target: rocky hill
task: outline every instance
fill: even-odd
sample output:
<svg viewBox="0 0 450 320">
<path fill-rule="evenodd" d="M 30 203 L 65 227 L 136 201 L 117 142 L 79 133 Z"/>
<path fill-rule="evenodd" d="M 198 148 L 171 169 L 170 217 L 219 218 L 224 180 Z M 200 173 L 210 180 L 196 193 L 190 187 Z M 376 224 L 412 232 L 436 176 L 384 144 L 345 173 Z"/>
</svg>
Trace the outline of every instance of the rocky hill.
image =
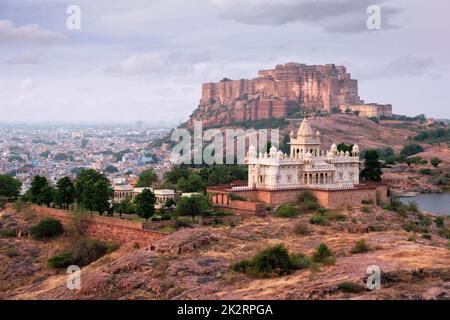
<svg viewBox="0 0 450 320">
<path fill-rule="evenodd" d="M 373 206 L 361 208 L 346 209 L 340 212 L 340 218 L 323 225 L 312 225 L 310 221 L 312 213 L 303 213 L 295 218 L 280 218 L 270 215 L 265 218 L 249 218 L 235 225 L 201 226 L 180 230 L 163 239 L 155 241 L 144 248 L 138 249 L 126 245 L 83 268 L 81 290 L 67 290 L 65 270 L 51 269 L 47 264 L 47 259 L 64 248 L 68 241 L 67 235 L 45 242 L 32 240 L 25 237 L 0 237 L 0 299 L 446 299 L 450 298 L 450 253 L 447 240 L 439 234 L 443 229 L 427 216 L 411 213 L 407 217 Z M 299 270 L 287 275 L 264 278 L 255 278 L 232 270 L 231 266 L 237 262 L 252 257 L 262 249 L 281 243 L 292 253 L 311 255 L 320 243 L 325 243 L 334 253 L 336 260 L 334 264 L 317 266 Z M 369 265 L 378 265 L 382 271 L 381 289 L 372 291 L 364 290 L 364 285 L 366 270 Z M 29 223 L 24 220 L 23 214 L 3 211 L 0 217 L 0 226 L 26 228 Z M 429 232 L 427 238 L 419 234 L 405 231 L 405 226 L 415 222 L 428 226 Z M 371 250 L 359 253 L 351 253 L 357 240 L 365 240 Z"/>
</svg>

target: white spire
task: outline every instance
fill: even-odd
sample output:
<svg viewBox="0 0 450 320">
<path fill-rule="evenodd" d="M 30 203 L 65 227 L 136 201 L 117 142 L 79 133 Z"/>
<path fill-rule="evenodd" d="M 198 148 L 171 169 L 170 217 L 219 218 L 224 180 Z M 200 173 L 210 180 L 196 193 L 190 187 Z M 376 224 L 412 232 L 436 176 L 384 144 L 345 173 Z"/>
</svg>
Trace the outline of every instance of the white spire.
<svg viewBox="0 0 450 320">
<path fill-rule="evenodd" d="M 297 133 L 297 136 L 306 137 L 310 137 L 314 136 L 314 133 L 310 125 L 309 124 L 307 117 L 305 117 L 301 124 L 301 125 Z"/>
</svg>

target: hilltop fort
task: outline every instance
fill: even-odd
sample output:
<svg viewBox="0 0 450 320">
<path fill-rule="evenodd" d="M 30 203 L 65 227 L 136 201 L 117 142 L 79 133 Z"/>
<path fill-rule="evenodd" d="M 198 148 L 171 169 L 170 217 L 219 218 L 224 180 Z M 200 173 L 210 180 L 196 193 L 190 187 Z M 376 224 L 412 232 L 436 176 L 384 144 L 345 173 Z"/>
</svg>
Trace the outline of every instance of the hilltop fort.
<svg viewBox="0 0 450 320">
<path fill-rule="evenodd" d="M 194 112 L 191 119 L 203 120 L 205 124 L 230 124 L 242 121 L 251 121 L 272 118 L 284 118 L 303 110 L 310 110 L 331 112 L 335 110 L 356 112 L 363 116 L 371 117 L 392 116 L 392 106 L 373 103 L 367 104 L 358 96 L 358 80 L 351 78 L 351 74 L 347 72 L 346 67 L 332 64 L 320 65 L 309 65 L 291 62 L 286 64 L 278 65 L 273 69 L 259 71 L 257 78 L 249 80 L 245 79 L 237 80 L 232 80 L 225 78 L 216 83 L 206 83 L 202 85 L 202 96 L 198 107 Z"/>
</svg>

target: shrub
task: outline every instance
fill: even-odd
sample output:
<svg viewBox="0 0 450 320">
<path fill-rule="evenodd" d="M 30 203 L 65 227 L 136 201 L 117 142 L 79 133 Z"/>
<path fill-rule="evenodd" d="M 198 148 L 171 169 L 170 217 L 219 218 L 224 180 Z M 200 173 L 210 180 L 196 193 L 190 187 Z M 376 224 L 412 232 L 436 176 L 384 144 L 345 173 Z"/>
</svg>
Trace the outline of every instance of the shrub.
<svg viewBox="0 0 450 320">
<path fill-rule="evenodd" d="M 174 227 L 177 229 L 186 228 L 192 228 L 192 224 L 189 222 L 183 219 L 177 219 L 176 223 Z"/>
<path fill-rule="evenodd" d="M 310 223 L 314 224 L 323 225 L 327 225 L 330 219 L 331 220 L 345 220 L 345 215 L 338 213 L 333 212 L 326 209 L 320 208 L 322 209 L 318 209 L 316 213 L 310 218 Z"/>
<path fill-rule="evenodd" d="M 15 248 L 11 245 L 9 245 L 6 250 L 6 255 L 11 258 L 17 256 L 18 256 L 18 254 Z"/>
<path fill-rule="evenodd" d="M 431 175 L 432 173 L 433 172 L 429 169 L 425 168 L 426 169 L 420 169 L 419 172 L 423 175 Z"/>
<path fill-rule="evenodd" d="M 320 213 L 315 213 L 309 220 L 311 224 L 321 225 L 323 226 L 327 224 L 328 222 L 328 221 L 324 215 Z"/>
<path fill-rule="evenodd" d="M 54 256 L 48 260 L 48 265 L 52 268 L 64 268 L 69 266 L 73 264 L 72 262 L 73 260 L 71 252 L 65 252 Z"/>
<path fill-rule="evenodd" d="M 162 214 L 160 220 L 163 221 L 171 220 L 171 218 L 170 214 Z"/>
<path fill-rule="evenodd" d="M 30 233 L 34 239 L 38 239 L 51 238 L 55 236 L 57 236 L 63 233 L 64 231 L 63 227 L 60 221 L 57 220 L 53 218 L 46 218 L 42 220 L 41 219 L 40 223 L 32 227 L 31 226 Z"/>
<path fill-rule="evenodd" d="M 103 243 L 97 240 L 93 239 L 81 239 L 76 242 L 72 249 L 72 253 L 73 263 L 79 266 L 85 266 L 98 259 L 107 253 L 107 246 Z"/>
<path fill-rule="evenodd" d="M 237 263 L 232 266 L 232 269 L 237 272 L 247 273 L 251 265 L 250 261 L 246 260 L 243 260 Z"/>
<path fill-rule="evenodd" d="M 408 204 L 407 209 L 410 212 L 417 213 L 419 211 L 417 203 L 414 201 L 413 201 Z"/>
<path fill-rule="evenodd" d="M 365 287 L 357 283 L 348 281 L 343 281 L 345 282 L 341 282 L 337 285 L 337 289 L 342 292 L 349 293 L 360 293 L 365 291 Z"/>
<path fill-rule="evenodd" d="M 299 204 L 303 203 L 304 201 L 309 200 L 316 202 L 317 202 L 317 199 L 313 192 L 310 190 L 304 190 L 298 195 L 297 199 Z"/>
<path fill-rule="evenodd" d="M 282 205 L 276 209 L 276 212 L 277 216 L 287 218 L 289 218 L 297 216 L 298 214 L 297 210 L 292 206 L 288 204 L 284 204 Z"/>
<path fill-rule="evenodd" d="M 108 253 L 108 254 L 115 251 L 119 248 L 119 245 L 115 243 L 111 242 L 106 244 L 106 253 Z"/>
<path fill-rule="evenodd" d="M 434 167 L 438 167 L 441 162 L 442 164 L 442 160 L 440 158 L 434 157 L 430 160 L 430 162 L 433 166 Z"/>
<path fill-rule="evenodd" d="M 373 200 L 371 199 L 364 199 L 366 200 L 362 200 L 362 204 L 368 205 L 372 205 L 373 204 Z"/>
<path fill-rule="evenodd" d="M 320 208 L 320 205 L 316 202 L 309 200 L 305 200 L 300 206 L 301 209 L 308 211 L 312 211 L 316 210 Z"/>
<path fill-rule="evenodd" d="M 438 230 L 438 234 L 441 236 L 450 240 L 450 229 L 448 228 L 441 228 Z"/>
<path fill-rule="evenodd" d="M 4 229 L 0 230 L 0 236 L 5 237 L 15 237 L 17 233 L 16 230 L 12 229 Z"/>
<path fill-rule="evenodd" d="M 283 245 L 277 245 L 275 246 L 264 249 L 257 254 L 250 260 L 243 260 L 233 265 L 232 269 L 237 272 L 241 272 L 256 277 L 265 277 L 289 274 L 294 270 L 308 267 L 310 263 L 309 259 L 300 254 L 296 255 L 290 255 L 287 250 Z"/>
<path fill-rule="evenodd" d="M 23 209 L 27 206 L 28 206 L 26 202 L 21 199 L 16 199 L 18 200 L 14 201 L 12 205 L 15 212 L 19 212 L 23 211 Z"/>
<path fill-rule="evenodd" d="M 431 238 L 431 234 L 427 233 L 423 233 L 422 236 L 424 239 L 431 240 L 432 236 Z"/>
<path fill-rule="evenodd" d="M 367 245 L 364 239 L 360 239 L 362 240 L 358 240 L 355 245 L 351 250 L 350 253 L 354 254 L 363 253 L 370 251 L 370 247 Z"/>
<path fill-rule="evenodd" d="M 312 232 L 311 231 L 307 225 L 302 223 L 297 223 L 294 228 L 294 232 L 299 235 L 306 236 L 304 235 L 308 235 Z"/>
<path fill-rule="evenodd" d="M 69 233 L 76 239 L 80 238 L 80 237 L 84 236 L 86 227 L 88 223 L 90 218 L 90 214 L 85 210 L 77 207 L 74 211 L 71 212 L 71 217 L 69 222 L 67 226 L 69 230 Z"/>
<path fill-rule="evenodd" d="M 313 263 L 310 258 L 306 256 L 303 254 L 295 254 L 291 255 L 291 260 L 292 268 L 295 269 L 305 269 L 310 267 L 314 264 Z"/>
<path fill-rule="evenodd" d="M 445 218 L 441 216 L 438 217 L 437 216 L 435 220 L 436 226 L 441 228 L 444 227 L 445 223 Z"/>
<path fill-rule="evenodd" d="M 417 222 L 412 221 L 408 221 L 402 225 L 403 229 L 408 232 L 412 232 L 423 233 L 428 232 L 428 228 L 426 226 L 422 226 Z"/>
<path fill-rule="evenodd" d="M 310 211 L 316 210 L 320 208 L 320 206 L 316 197 L 312 191 L 308 190 L 304 190 L 298 195 L 297 200 L 297 201 L 299 205 L 302 210 L 312 210 Z"/>
<path fill-rule="evenodd" d="M 234 216 L 234 214 L 230 212 L 219 209 L 214 212 L 214 216 L 218 217 L 227 216 Z"/>
<path fill-rule="evenodd" d="M 289 254 L 286 248 L 282 245 L 278 245 L 263 250 L 254 257 L 252 261 L 252 268 L 256 274 L 263 274 L 269 275 L 274 273 L 275 274 L 280 275 L 289 273 L 291 267 L 291 263 Z"/>
<path fill-rule="evenodd" d="M 333 252 L 329 248 L 326 244 L 322 243 L 316 248 L 316 250 L 313 255 L 313 261 L 321 263 L 320 262 L 324 263 L 331 262 L 332 258 L 334 258 Z"/>
<path fill-rule="evenodd" d="M 407 241 L 416 242 L 416 236 L 413 234 L 409 236 L 407 240 Z"/>
<path fill-rule="evenodd" d="M 367 207 L 365 206 L 361 208 L 361 211 L 365 213 L 371 213 L 372 211 L 370 207 Z"/>
<path fill-rule="evenodd" d="M 432 221 L 431 217 L 422 213 L 418 213 L 417 216 L 419 224 L 422 226 L 428 227 L 432 225 Z"/>
</svg>

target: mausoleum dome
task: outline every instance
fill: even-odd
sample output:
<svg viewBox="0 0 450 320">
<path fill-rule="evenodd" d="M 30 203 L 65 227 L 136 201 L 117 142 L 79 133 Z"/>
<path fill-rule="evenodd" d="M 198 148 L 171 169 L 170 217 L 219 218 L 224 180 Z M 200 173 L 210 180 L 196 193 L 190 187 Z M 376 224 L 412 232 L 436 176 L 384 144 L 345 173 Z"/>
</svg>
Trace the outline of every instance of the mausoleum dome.
<svg viewBox="0 0 450 320">
<path fill-rule="evenodd" d="M 314 133 L 310 125 L 309 124 L 308 119 L 305 117 L 297 133 L 297 136 L 306 137 L 313 137 L 314 135 Z"/>
<path fill-rule="evenodd" d="M 352 149 L 352 153 L 356 154 L 360 152 L 359 146 L 356 144 L 355 144 Z"/>
</svg>

